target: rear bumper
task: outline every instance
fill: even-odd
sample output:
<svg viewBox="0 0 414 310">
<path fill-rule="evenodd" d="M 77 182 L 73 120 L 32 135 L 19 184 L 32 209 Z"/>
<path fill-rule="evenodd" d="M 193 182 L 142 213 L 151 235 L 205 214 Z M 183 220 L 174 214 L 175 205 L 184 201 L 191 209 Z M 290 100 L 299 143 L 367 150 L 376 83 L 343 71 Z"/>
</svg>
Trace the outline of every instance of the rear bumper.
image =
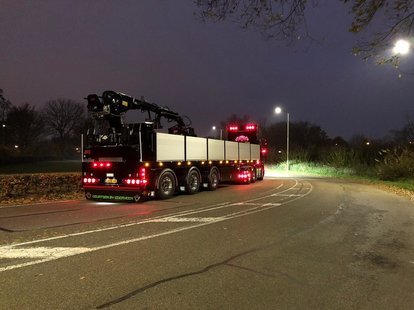
<svg viewBox="0 0 414 310">
<path fill-rule="evenodd" d="M 145 189 L 141 187 L 107 186 L 94 186 L 84 185 L 83 189 L 85 193 L 85 197 L 88 199 L 106 201 L 137 201 L 143 196 L 147 197 L 149 194 Z"/>
</svg>

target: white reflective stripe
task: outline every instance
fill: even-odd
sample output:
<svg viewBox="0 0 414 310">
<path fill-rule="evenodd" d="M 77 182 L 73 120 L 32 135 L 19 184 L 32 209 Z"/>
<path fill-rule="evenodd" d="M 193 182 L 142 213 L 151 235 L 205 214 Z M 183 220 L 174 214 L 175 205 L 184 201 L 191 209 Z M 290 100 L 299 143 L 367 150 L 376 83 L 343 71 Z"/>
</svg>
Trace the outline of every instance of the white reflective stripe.
<svg viewBox="0 0 414 310">
<path fill-rule="evenodd" d="M 44 247 L 22 248 L 15 248 L 11 246 L 0 247 L 0 259 L 5 258 L 57 258 L 70 256 L 83 253 L 89 252 L 90 250 L 89 248 L 79 247 Z"/>
<path fill-rule="evenodd" d="M 180 217 L 169 217 L 165 218 L 162 218 L 151 221 L 154 222 L 199 222 L 212 222 L 219 221 L 223 219 L 223 217 L 194 217 L 190 218 Z"/>
</svg>

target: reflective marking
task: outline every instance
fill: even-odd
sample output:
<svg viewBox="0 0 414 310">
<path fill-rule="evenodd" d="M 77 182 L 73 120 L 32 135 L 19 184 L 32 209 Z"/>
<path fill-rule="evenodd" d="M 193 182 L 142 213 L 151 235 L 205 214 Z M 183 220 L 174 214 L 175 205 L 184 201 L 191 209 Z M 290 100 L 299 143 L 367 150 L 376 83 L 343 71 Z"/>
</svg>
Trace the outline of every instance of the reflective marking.
<svg viewBox="0 0 414 310">
<path fill-rule="evenodd" d="M 190 218 L 178 217 L 169 217 L 165 218 L 162 218 L 151 221 L 154 222 L 199 222 L 216 222 L 224 218 L 222 217 L 194 217 Z"/>
<path fill-rule="evenodd" d="M 279 197 L 299 197 L 304 195 L 300 194 L 273 194 L 270 196 L 274 197 L 278 196 Z"/>
<path fill-rule="evenodd" d="M 280 203 L 257 203 L 245 202 L 247 203 L 242 202 L 240 203 L 231 204 L 230 207 L 231 205 L 238 206 L 279 206 L 282 204 Z"/>
<path fill-rule="evenodd" d="M 58 259 L 56 258 L 71 256 L 91 251 L 90 248 L 76 247 L 47 247 L 21 248 L 15 248 L 11 246 L 0 247 L 0 259 L 5 258 L 53 258 Z"/>
</svg>

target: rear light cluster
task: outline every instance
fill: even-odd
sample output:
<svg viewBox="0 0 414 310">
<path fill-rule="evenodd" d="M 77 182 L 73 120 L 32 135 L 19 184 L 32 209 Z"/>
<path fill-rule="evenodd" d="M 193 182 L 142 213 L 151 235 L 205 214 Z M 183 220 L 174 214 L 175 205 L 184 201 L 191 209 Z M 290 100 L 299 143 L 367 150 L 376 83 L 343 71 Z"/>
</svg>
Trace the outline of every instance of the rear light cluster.
<svg viewBox="0 0 414 310">
<path fill-rule="evenodd" d="M 244 127 L 244 129 L 240 129 L 239 126 L 235 125 L 229 125 L 228 127 L 228 131 L 236 132 L 240 130 L 241 131 L 253 131 L 257 130 L 257 126 L 254 124 L 246 124 Z"/>
<path fill-rule="evenodd" d="M 83 183 L 88 184 L 94 184 L 99 182 L 99 179 L 95 178 L 85 178 L 87 177 L 83 178 Z"/>
<path fill-rule="evenodd" d="M 132 178 L 124 179 L 123 182 L 124 184 L 131 185 L 144 185 L 148 183 L 148 181 L 146 177 L 146 170 L 145 168 L 141 168 L 138 175 L 138 178 Z"/>
<path fill-rule="evenodd" d="M 246 125 L 245 129 L 249 131 L 254 131 L 256 128 L 256 126 L 251 124 L 247 125 Z"/>
<path fill-rule="evenodd" d="M 125 179 L 124 182 L 125 184 L 130 185 L 136 185 L 147 184 L 147 180 L 133 179 Z"/>
<path fill-rule="evenodd" d="M 243 180 L 249 180 L 251 177 L 251 173 L 248 171 L 242 171 L 238 173 L 238 179 Z"/>
<path fill-rule="evenodd" d="M 266 148 L 262 148 L 261 151 L 262 154 L 267 154 L 268 150 Z"/>
<path fill-rule="evenodd" d="M 93 162 L 92 165 L 93 168 L 110 168 L 112 167 L 112 163 L 110 162 Z"/>
</svg>

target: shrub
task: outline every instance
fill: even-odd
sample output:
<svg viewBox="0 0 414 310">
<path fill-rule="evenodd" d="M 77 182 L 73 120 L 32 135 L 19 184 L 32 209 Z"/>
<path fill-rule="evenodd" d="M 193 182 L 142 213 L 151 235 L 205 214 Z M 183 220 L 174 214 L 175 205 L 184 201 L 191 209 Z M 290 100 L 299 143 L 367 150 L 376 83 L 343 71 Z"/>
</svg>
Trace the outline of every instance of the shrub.
<svg viewBox="0 0 414 310">
<path fill-rule="evenodd" d="M 377 176 L 382 180 L 392 181 L 400 179 L 405 179 L 410 178 L 414 176 L 414 153 L 406 149 L 396 148 L 392 150 L 381 150 L 379 153 L 379 157 L 375 160 L 378 162 L 377 167 Z"/>
<path fill-rule="evenodd" d="M 351 166 L 355 161 L 355 152 L 352 150 L 348 150 L 344 148 L 339 147 L 335 147 L 326 152 L 324 162 L 328 165 L 338 169 L 341 168 L 346 168 Z"/>
</svg>

